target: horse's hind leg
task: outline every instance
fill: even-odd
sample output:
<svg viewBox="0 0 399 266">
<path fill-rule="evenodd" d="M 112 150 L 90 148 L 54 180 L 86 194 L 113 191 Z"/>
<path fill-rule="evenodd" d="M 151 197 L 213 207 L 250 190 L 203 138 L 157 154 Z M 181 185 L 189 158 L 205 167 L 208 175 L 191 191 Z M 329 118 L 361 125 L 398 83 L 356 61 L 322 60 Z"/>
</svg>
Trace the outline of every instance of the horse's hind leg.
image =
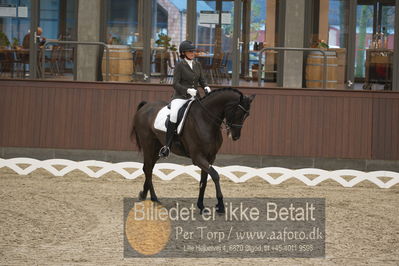
<svg viewBox="0 0 399 266">
<path fill-rule="evenodd" d="M 143 187 L 143 191 L 140 192 L 139 196 L 140 200 L 142 200 L 146 199 L 148 191 L 150 191 L 151 199 L 153 201 L 158 201 L 158 199 L 155 192 L 152 181 L 152 174 L 154 166 L 156 162 L 159 158 L 158 156 L 158 152 L 161 146 L 161 145 L 158 141 L 154 141 L 152 144 L 147 146 L 148 147 L 143 147 L 144 158 L 144 162 L 143 169 L 145 176 L 145 182 Z"/>
</svg>

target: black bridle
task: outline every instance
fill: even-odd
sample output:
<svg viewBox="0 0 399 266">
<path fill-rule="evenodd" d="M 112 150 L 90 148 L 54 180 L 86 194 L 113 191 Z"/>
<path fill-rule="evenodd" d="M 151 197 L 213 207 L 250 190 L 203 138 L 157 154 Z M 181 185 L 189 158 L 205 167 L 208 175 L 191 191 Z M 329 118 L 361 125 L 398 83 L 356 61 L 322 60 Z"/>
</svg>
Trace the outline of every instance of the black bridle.
<svg viewBox="0 0 399 266">
<path fill-rule="evenodd" d="M 241 124 L 237 124 L 227 121 L 227 117 L 226 116 L 226 121 L 223 120 L 211 113 L 202 103 L 200 99 L 196 97 L 196 99 L 195 99 L 205 111 L 209 117 L 210 116 L 213 120 L 211 121 L 218 125 L 220 124 L 224 124 L 226 129 L 235 128 L 242 128 L 245 120 L 249 115 L 249 110 L 245 109 L 241 104 L 241 100 L 239 103 L 236 107 L 234 112 L 233 117 L 237 111 L 238 107 L 239 108 L 245 112 L 243 113 L 245 113 Z"/>
<path fill-rule="evenodd" d="M 236 107 L 235 110 L 233 117 L 237 111 L 238 107 L 239 108 L 245 112 L 243 113 L 245 113 L 241 124 L 228 123 L 227 119 L 226 117 L 226 122 L 227 126 L 229 126 L 231 128 L 242 128 L 243 126 L 243 124 L 245 120 L 249 115 L 249 110 L 246 110 L 241 104 L 240 102 Z"/>
</svg>

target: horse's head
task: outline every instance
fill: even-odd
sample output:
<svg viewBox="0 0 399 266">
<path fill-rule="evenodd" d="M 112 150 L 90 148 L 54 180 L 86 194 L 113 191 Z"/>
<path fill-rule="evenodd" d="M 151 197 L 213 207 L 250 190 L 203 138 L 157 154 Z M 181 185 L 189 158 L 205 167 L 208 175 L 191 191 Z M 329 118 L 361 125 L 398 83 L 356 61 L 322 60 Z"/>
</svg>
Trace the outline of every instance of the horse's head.
<svg viewBox="0 0 399 266">
<path fill-rule="evenodd" d="M 240 101 L 237 103 L 229 105 L 226 111 L 226 123 L 228 127 L 228 136 L 235 141 L 240 138 L 241 130 L 243 126 L 245 119 L 249 116 L 250 112 L 250 107 L 252 102 L 256 95 L 254 94 L 250 96 L 244 96 L 240 97 Z"/>
</svg>

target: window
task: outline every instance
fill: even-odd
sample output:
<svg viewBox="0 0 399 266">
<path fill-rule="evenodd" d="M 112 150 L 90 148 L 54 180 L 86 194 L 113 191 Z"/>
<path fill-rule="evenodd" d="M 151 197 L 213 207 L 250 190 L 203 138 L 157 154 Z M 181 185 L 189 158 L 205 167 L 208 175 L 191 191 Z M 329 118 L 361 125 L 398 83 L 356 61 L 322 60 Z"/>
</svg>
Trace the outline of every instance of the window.
<svg viewBox="0 0 399 266">
<path fill-rule="evenodd" d="M 328 45 L 332 48 L 346 48 L 347 29 L 347 25 L 348 21 L 347 19 L 348 1 L 342 0 L 329 0 L 329 7 L 328 20 L 329 24 L 328 35 Z"/>
</svg>

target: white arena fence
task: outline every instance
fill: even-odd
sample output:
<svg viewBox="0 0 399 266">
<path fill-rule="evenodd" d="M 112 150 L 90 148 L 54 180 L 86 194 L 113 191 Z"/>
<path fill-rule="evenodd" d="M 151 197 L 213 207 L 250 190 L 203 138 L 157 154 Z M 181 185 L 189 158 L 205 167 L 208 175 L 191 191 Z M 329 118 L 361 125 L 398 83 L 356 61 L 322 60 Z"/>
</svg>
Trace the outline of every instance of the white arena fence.
<svg viewBox="0 0 399 266">
<path fill-rule="evenodd" d="M 237 183 L 244 182 L 254 177 L 259 177 L 271 184 L 280 184 L 289 179 L 298 179 L 308 186 L 315 186 L 326 180 L 333 180 L 345 187 L 352 187 L 361 182 L 367 180 L 381 188 L 389 188 L 399 183 L 399 173 L 390 171 L 380 171 L 366 172 L 355 170 L 346 169 L 342 170 L 328 171 L 320 169 L 311 168 L 297 169 L 295 170 L 279 167 L 254 168 L 235 165 L 233 166 L 220 167 L 214 166 L 215 170 L 222 175 Z M 20 175 L 27 175 L 38 169 L 44 169 L 56 176 L 63 176 L 74 170 L 79 170 L 91 177 L 98 178 L 112 171 L 117 173 L 128 179 L 134 179 L 144 174 L 142 170 L 143 163 L 133 162 L 129 162 L 113 163 L 91 160 L 77 162 L 63 159 L 51 159 L 42 161 L 30 158 L 22 158 L 4 159 L 0 158 L 0 168 L 7 167 L 11 169 Z M 153 174 L 164 180 L 171 180 L 177 176 L 184 174 L 189 175 L 199 181 L 200 179 L 200 172 L 199 168 L 193 165 L 183 165 L 168 163 L 157 163 L 154 168 Z M 315 176 L 313 179 L 306 176 Z M 348 182 L 344 177 L 350 179 Z M 163 170 L 168 170 L 166 174 Z M 238 177 L 235 173 L 240 173 Z M 384 182 L 381 178 L 388 181 Z M 273 179 L 273 175 L 277 177 Z M 90 168 L 96 168 L 95 170 Z"/>
</svg>

